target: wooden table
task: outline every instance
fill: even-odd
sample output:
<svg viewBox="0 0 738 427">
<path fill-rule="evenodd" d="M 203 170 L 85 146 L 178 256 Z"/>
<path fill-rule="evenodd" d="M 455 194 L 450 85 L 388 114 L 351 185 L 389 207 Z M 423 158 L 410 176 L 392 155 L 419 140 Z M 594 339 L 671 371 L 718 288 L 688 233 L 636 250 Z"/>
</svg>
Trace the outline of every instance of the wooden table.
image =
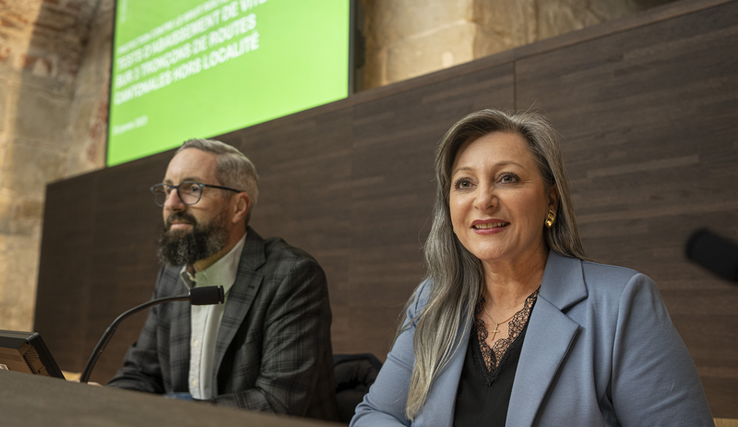
<svg viewBox="0 0 738 427">
<path fill-rule="evenodd" d="M 191 426 L 195 427 L 236 425 L 241 426 L 287 427 L 323 427 L 338 426 L 342 424 L 309 420 L 302 418 L 272 415 L 194 402 L 172 400 L 151 394 L 70 382 L 53 378 L 0 370 L 0 422 L 1 426 L 48 427 L 104 427 L 108 426 L 121 427 L 173 426 L 182 427 Z"/>
</svg>

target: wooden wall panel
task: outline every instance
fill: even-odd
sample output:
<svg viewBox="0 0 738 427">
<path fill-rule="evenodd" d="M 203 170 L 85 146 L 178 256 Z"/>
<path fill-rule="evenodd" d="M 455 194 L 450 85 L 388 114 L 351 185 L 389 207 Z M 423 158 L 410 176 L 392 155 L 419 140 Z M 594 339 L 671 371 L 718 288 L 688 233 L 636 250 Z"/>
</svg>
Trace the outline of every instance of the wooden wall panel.
<svg viewBox="0 0 738 427">
<path fill-rule="evenodd" d="M 714 277 L 684 258 L 684 246 L 690 234 L 701 226 L 738 241 L 738 119 L 738 61 L 735 54 L 738 41 L 738 3 L 733 3 L 588 41 L 517 60 L 517 107 L 533 105 L 545 111 L 564 138 L 562 147 L 572 182 L 576 209 L 585 246 L 596 260 L 637 269 L 655 279 L 677 328 L 691 351 L 716 416 L 738 418 L 738 394 L 725 395 L 726 389 L 738 390 L 738 288 Z"/>
<path fill-rule="evenodd" d="M 349 270 L 349 252 L 352 228 L 350 198 L 352 189 L 351 170 L 352 108 L 348 107 L 314 117 L 293 121 L 289 125 L 272 128 L 256 127 L 237 132 L 232 141 L 254 162 L 260 174 L 260 198 L 252 220 L 253 228 L 264 237 L 280 236 L 290 243 L 308 251 L 320 262 L 327 275 L 334 320 L 332 331 L 335 351 L 340 337 L 348 335 L 348 296 L 346 292 Z"/>
<path fill-rule="evenodd" d="M 372 352 L 384 359 L 403 305 L 424 274 L 421 248 L 429 229 L 434 187 L 432 166 L 435 146 L 449 126 L 467 113 L 483 108 L 536 109 L 545 113 L 563 137 L 563 150 L 574 188 L 574 200 L 585 245 L 595 259 L 640 270 L 656 279 L 676 324 L 698 366 L 715 417 L 738 417 L 738 290 L 683 259 L 684 240 L 694 228 L 707 225 L 719 233 L 737 239 L 738 178 L 738 67 L 734 46 L 738 45 L 738 2 L 721 0 L 690 0 L 513 50 L 404 82 L 360 93 L 341 101 L 221 136 L 221 140 L 241 148 L 255 163 L 261 176 L 260 198 L 251 223 L 263 237 L 278 236 L 316 256 L 328 275 L 334 321 L 332 330 L 334 353 Z M 150 297 L 158 267 L 155 252 L 162 215 L 149 196 L 148 187 L 162 178 L 172 151 L 134 162 L 49 185 L 39 281 L 36 325 L 65 370 L 80 371 L 102 331 L 118 314 Z M 105 382 L 119 365 L 127 346 L 135 340 L 146 315 L 141 314 L 121 326 L 92 379 Z"/>
<path fill-rule="evenodd" d="M 469 112 L 494 102 L 499 108 L 512 108 L 512 64 L 507 64 L 388 97 L 355 107 L 353 150 L 353 221 L 350 272 L 350 331 L 345 352 L 371 351 L 383 358 L 393 337 L 398 315 L 412 291 L 424 275 L 421 247 L 430 228 L 430 208 L 434 200 L 433 161 L 435 148 L 440 138 L 453 123 Z M 486 98 L 484 103 L 479 102 L 479 98 Z"/>
<path fill-rule="evenodd" d="M 158 268 L 155 252 L 157 239 L 162 227 L 161 210 L 154 204 L 148 189 L 152 183 L 160 182 L 171 154 L 166 153 L 121 166 L 48 185 L 40 266 L 35 328 L 43 337 L 63 370 L 81 372 L 95 345 L 109 324 L 124 311 L 150 299 Z M 145 312 L 134 316 L 121 325 L 95 369 L 92 380 L 105 383 L 120 365 L 125 351 L 137 338 L 146 316 Z"/>
<path fill-rule="evenodd" d="M 261 177 L 260 199 L 251 224 L 262 236 L 279 236 L 314 255 L 326 271 L 335 321 L 332 330 L 334 352 L 339 353 L 373 352 L 383 358 L 388 350 L 399 311 L 424 274 L 421 247 L 429 228 L 429 209 L 433 201 L 433 157 L 436 144 L 447 128 L 466 113 L 492 104 L 502 108 L 513 108 L 512 64 L 508 63 L 439 82 L 431 83 L 366 102 L 332 109 L 320 115 L 294 116 L 283 126 L 258 126 L 231 133 L 223 139 L 242 149 L 257 166 Z"/>
<path fill-rule="evenodd" d="M 90 254 L 92 258 L 89 317 L 96 320 L 98 327 L 86 329 L 86 343 L 94 347 L 107 326 L 122 312 L 150 299 L 158 269 L 155 253 L 157 237 L 163 228 L 161 211 L 154 203 L 148 188 L 163 179 L 164 169 L 152 168 L 145 162 L 132 168 L 111 168 L 97 178 L 98 191 L 96 215 L 90 228 L 94 230 L 94 251 Z M 103 373 L 116 371 L 121 365 L 122 355 L 136 339 L 148 312 L 142 312 L 129 319 L 109 345 L 109 349 L 99 361 L 95 371 L 100 379 L 104 381 Z M 161 159 L 153 164 L 161 164 Z"/>
<path fill-rule="evenodd" d="M 41 252 L 35 318 L 35 329 L 40 332 L 61 368 L 81 370 L 79 362 L 90 354 L 85 345 L 85 329 L 94 323 L 89 320 L 88 310 L 90 303 L 90 272 L 92 260 L 89 255 L 94 252 L 94 236 L 89 228 L 82 225 L 93 223 L 97 202 L 97 175 L 88 175 L 66 180 L 62 183 L 49 185 L 46 192 L 43 238 Z"/>
</svg>

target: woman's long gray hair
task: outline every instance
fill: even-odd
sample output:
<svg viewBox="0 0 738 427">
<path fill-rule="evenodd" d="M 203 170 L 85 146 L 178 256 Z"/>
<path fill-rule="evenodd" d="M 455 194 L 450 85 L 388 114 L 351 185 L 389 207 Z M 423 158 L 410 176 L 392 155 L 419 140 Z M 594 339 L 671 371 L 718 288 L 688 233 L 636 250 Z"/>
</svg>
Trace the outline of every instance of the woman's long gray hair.
<svg viewBox="0 0 738 427">
<path fill-rule="evenodd" d="M 451 170 L 458 150 L 466 142 L 494 132 L 518 133 L 528 142 L 530 150 L 538 164 L 547 190 L 557 184 L 560 200 L 555 224 L 550 229 L 544 227 L 542 217 L 540 226 L 544 228 L 545 239 L 549 248 L 565 256 L 587 259 L 580 241 L 572 206 L 568 181 L 555 131 L 544 117 L 532 112 L 508 113 L 495 110 L 481 110 L 467 116 L 451 127 L 441 141 L 436 153 L 435 166 L 437 185 L 432 227 L 424 248 L 427 270 L 427 278 L 431 283 L 427 302 L 416 318 L 417 324 L 414 336 L 414 350 L 416 361 L 413 370 L 406 407 L 406 416 L 412 420 L 423 407 L 432 382 L 459 349 L 458 333 L 467 334 L 474 316 L 474 308 L 481 294 L 484 283 L 484 274 L 481 261 L 466 249 L 454 235 L 450 213 Z M 398 328 L 398 335 L 410 326 L 407 322 Z M 419 287 L 407 305 L 416 299 Z"/>
</svg>

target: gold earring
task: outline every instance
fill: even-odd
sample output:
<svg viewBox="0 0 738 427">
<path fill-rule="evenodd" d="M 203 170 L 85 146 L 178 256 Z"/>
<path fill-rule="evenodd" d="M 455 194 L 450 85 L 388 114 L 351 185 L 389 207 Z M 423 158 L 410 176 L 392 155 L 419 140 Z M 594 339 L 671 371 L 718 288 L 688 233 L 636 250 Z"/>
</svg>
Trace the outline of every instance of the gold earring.
<svg viewBox="0 0 738 427">
<path fill-rule="evenodd" d="M 556 220 L 556 214 L 551 210 L 549 210 L 546 219 L 544 222 L 545 226 L 550 229 L 554 224 Z"/>
</svg>

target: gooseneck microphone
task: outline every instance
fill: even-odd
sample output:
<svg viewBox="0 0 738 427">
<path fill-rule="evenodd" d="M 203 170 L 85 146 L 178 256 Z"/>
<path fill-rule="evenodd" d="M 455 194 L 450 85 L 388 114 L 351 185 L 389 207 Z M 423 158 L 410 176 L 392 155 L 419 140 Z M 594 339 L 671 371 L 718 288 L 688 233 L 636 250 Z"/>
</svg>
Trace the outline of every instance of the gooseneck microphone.
<svg viewBox="0 0 738 427">
<path fill-rule="evenodd" d="M 738 282 L 738 244 L 713 233 L 708 230 L 703 228 L 694 232 L 688 240 L 686 247 L 686 254 L 687 258 L 715 274 L 723 278 L 731 281 Z"/>
<path fill-rule="evenodd" d="M 107 345 L 111 340 L 119 324 L 127 317 L 149 307 L 167 302 L 176 301 L 189 301 L 191 305 L 210 305 L 224 303 L 224 290 L 222 286 L 210 286 L 208 287 L 194 288 L 190 290 L 189 294 L 160 298 L 146 302 L 125 312 L 115 319 L 107 329 L 97 344 L 90 357 L 81 375 L 80 380 L 81 383 L 87 383 L 94 367 Z"/>
</svg>

